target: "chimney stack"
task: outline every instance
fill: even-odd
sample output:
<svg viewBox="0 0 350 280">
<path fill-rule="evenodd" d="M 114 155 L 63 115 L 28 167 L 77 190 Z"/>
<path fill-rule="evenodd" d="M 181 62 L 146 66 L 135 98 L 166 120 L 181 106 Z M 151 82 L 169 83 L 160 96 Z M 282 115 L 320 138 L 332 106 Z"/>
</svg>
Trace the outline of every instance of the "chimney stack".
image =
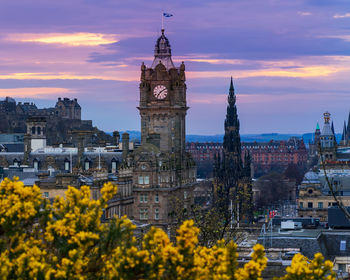
<svg viewBox="0 0 350 280">
<path fill-rule="evenodd" d="M 126 159 L 129 152 L 129 134 L 125 132 L 122 135 L 122 152 L 123 160 L 125 160 Z"/>
</svg>

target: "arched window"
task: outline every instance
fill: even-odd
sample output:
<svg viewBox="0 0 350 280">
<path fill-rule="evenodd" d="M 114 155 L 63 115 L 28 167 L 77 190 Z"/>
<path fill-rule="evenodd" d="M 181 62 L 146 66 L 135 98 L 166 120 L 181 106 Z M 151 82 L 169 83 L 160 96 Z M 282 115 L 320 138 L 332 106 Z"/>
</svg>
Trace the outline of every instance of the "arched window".
<svg viewBox="0 0 350 280">
<path fill-rule="evenodd" d="M 37 134 L 40 135 L 41 133 L 41 127 L 37 127 Z"/>
<path fill-rule="evenodd" d="M 14 158 L 13 164 L 15 167 L 19 167 L 20 165 L 20 164 L 19 160 L 15 159 Z"/>
<path fill-rule="evenodd" d="M 35 128 L 34 125 L 31 129 L 32 134 L 35 134 Z"/>
</svg>

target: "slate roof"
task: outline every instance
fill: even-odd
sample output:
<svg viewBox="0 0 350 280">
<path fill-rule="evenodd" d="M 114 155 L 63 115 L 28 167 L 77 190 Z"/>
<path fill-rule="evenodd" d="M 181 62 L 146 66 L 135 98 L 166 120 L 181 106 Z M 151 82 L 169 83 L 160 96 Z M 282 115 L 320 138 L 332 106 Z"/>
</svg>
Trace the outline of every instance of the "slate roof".
<svg viewBox="0 0 350 280">
<path fill-rule="evenodd" d="M 14 144 L 0 144 L 0 151 L 3 151 L 11 153 L 23 153 L 24 151 L 24 144 L 16 143 L 18 144 L 12 143 Z"/>
</svg>

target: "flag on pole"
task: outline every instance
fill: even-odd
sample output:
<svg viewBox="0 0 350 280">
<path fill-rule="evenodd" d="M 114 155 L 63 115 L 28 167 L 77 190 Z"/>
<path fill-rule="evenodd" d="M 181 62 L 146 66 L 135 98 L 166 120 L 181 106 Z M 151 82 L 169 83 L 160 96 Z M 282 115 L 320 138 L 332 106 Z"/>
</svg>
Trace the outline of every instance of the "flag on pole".
<svg viewBox="0 0 350 280">
<path fill-rule="evenodd" d="M 167 13 L 163 13 L 163 16 L 166 17 L 172 17 L 173 15 L 174 14 Z"/>
</svg>

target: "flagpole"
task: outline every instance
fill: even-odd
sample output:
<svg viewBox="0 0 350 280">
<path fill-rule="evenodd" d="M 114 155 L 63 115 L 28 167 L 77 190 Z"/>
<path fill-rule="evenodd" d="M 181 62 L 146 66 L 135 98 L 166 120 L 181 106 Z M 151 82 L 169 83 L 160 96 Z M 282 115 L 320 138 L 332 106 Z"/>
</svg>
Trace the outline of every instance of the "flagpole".
<svg viewBox="0 0 350 280">
<path fill-rule="evenodd" d="M 163 11 L 161 15 L 162 21 L 162 31 L 164 28 L 164 18 Z"/>
</svg>

